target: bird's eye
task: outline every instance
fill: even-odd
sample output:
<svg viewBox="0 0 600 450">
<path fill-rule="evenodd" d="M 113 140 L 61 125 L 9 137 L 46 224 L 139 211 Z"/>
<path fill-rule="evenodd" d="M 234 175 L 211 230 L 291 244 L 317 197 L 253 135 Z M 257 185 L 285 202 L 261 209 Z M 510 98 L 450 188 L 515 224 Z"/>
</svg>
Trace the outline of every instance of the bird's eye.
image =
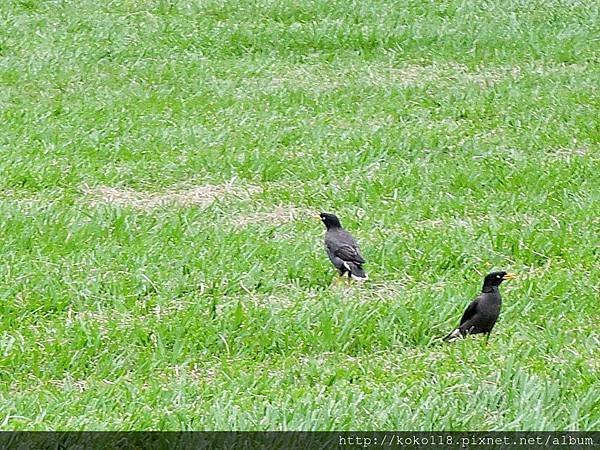
<svg viewBox="0 0 600 450">
<path fill-rule="evenodd" d="M 501 278 L 500 275 L 497 275 L 496 278 Z"/>
</svg>

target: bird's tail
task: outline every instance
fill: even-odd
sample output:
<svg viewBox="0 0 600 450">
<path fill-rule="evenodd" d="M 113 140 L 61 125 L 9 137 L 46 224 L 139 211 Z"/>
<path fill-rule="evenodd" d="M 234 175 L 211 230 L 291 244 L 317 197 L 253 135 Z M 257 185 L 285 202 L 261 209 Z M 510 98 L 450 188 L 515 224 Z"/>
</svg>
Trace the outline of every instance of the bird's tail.
<svg viewBox="0 0 600 450">
<path fill-rule="evenodd" d="M 350 277 L 358 281 L 365 281 L 369 278 L 367 274 L 360 264 L 352 263 L 347 265 L 350 272 Z"/>
</svg>

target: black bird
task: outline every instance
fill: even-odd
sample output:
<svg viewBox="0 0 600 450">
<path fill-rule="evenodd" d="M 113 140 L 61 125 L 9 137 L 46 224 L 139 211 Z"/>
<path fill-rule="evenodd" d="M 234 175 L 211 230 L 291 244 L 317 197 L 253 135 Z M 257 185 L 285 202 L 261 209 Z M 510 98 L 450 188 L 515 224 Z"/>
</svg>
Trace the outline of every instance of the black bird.
<svg viewBox="0 0 600 450">
<path fill-rule="evenodd" d="M 348 278 L 360 281 L 365 281 L 368 277 L 362 266 L 367 261 L 361 256 L 359 248 L 355 240 L 347 231 L 343 229 L 339 220 L 334 214 L 322 213 L 319 216 L 320 220 L 324 223 L 327 229 L 325 236 L 325 244 L 327 253 L 332 263 L 337 269 L 341 279 L 347 272 Z"/>
<path fill-rule="evenodd" d="M 499 285 L 505 280 L 510 280 L 516 277 L 516 275 L 502 271 L 490 273 L 485 277 L 481 294 L 468 306 L 463 315 L 459 326 L 449 334 L 442 339 L 446 341 L 452 341 L 461 337 L 465 337 L 470 334 L 486 333 L 487 340 L 499 316 L 502 300 L 499 290 Z"/>
</svg>

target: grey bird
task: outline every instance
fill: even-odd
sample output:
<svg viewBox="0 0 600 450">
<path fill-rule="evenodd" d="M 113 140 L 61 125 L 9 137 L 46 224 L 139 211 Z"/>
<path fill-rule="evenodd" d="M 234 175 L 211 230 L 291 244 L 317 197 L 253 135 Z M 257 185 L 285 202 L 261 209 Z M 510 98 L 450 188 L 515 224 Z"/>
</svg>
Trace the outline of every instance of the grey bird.
<svg viewBox="0 0 600 450">
<path fill-rule="evenodd" d="M 502 299 L 499 290 L 499 286 L 503 281 L 515 278 L 515 274 L 500 271 L 491 273 L 485 276 L 481 294 L 474 301 L 469 304 L 462 317 L 459 326 L 442 339 L 445 341 L 452 341 L 469 335 L 482 333 L 486 334 L 486 343 L 499 316 L 502 303 Z"/>
<path fill-rule="evenodd" d="M 339 273 L 341 279 L 348 273 L 348 278 L 360 281 L 365 281 L 368 277 L 362 266 L 366 261 L 360 253 L 360 250 L 354 238 L 347 231 L 343 229 L 339 220 L 334 214 L 322 213 L 318 216 L 326 227 L 325 240 L 325 244 L 328 257 Z"/>
</svg>

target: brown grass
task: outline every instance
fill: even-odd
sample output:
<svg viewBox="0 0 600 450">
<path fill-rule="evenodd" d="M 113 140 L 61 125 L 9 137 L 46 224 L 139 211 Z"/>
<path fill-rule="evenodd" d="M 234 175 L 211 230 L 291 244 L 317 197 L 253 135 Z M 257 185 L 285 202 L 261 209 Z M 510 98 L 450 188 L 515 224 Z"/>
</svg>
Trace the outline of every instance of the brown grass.
<svg viewBox="0 0 600 450">
<path fill-rule="evenodd" d="M 197 206 L 206 207 L 215 201 L 233 197 L 246 198 L 261 191 L 261 187 L 253 186 L 236 186 L 229 184 L 227 185 L 203 185 L 183 190 L 171 190 L 161 193 L 152 193 L 121 188 L 102 186 L 92 188 L 84 187 L 83 192 L 92 204 L 100 204 L 104 203 L 141 209 L 151 209 L 174 204 L 182 206 Z"/>
<path fill-rule="evenodd" d="M 263 211 L 246 214 L 241 214 L 236 218 L 235 223 L 238 227 L 243 227 L 257 223 L 274 223 L 279 224 L 291 222 L 296 220 L 309 218 L 317 213 L 306 208 L 299 208 L 292 205 L 286 205 L 284 206 L 278 206 L 270 211 Z"/>
</svg>

